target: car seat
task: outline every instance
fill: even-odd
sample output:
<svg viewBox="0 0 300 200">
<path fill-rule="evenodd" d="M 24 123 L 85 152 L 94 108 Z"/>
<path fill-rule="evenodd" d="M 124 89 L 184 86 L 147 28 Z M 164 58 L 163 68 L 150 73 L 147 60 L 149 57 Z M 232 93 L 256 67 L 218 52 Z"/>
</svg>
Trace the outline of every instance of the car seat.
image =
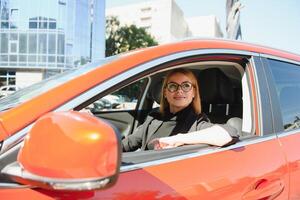
<svg viewBox="0 0 300 200">
<path fill-rule="evenodd" d="M 232 117 L 231 113 L 234 113 L 230 109 L 230 105 L 234 104 L 235 98 L 234 90 L 233 85 L 230 79 L 225 75 L 223 71 L 218 68 L 210 68 L 200 71 L 198 76 L 202 107 L 203 112 L 205 112 L 213 123 L 226 123 L 227 120 Z"/>
</svg>

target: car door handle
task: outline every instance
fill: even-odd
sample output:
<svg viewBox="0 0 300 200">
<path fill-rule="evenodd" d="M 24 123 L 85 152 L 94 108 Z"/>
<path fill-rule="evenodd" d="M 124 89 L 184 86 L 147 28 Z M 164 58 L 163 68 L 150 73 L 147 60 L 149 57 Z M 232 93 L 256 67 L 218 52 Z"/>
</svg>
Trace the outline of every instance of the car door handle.
<svg viewBox="0 0 300 200">
<path fill-rule="evenodd" d="M 255 200 L 266 199 L 270 200 L 273 199 L 278 196 L 282 192 L 284 188 L 284 184 L 282 180 L 279 179 L 275 180 L 260 179 L 260 180 L 256 182 L 253 186 L 251 190 L 245 193 L 242 198 L 244 200 Z"/>
</svg>

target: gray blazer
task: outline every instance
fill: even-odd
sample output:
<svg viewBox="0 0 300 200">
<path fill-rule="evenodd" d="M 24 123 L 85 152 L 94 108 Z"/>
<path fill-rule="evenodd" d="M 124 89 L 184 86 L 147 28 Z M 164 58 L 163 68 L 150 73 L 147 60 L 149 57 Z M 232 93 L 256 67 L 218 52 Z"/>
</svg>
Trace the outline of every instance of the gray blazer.
<svg viewBox="0 0 300 200">
<path fill-rule="evenodd" d="M 160 119 L 159 119 L 152 115 L 148 115 L 144 123 L 137 128 L 134 132 L 134 133 L 128 136 L 122 140 L 122 142 L 123 152 L 134 151 L 140 148 L 142 150 L 146 150 L 147 146 L 148 143 L 155 138 L 156 138 L 154 135 L 156 132 L 162 125 L 162 124 L 166 122 Z M 216 124 L 214 124 L 209 122 L 209 121 L 205 114 L 200 114 L 192 123 L 188 130 L 182 133 L 186 133 L 200 130 L 211 127 L 212 126 Z M 238 134 L 236 129 L 228 125 L 225 124 L 219 125 L 226 129 L 233 139 L 229 144 L 235 143 L 238 139 Z M 171 135 L 171 133 L 167 131 L 163 137 L 167 137 Z M 189 120 L 188 116 L 185 120 Z"/>
</svg>

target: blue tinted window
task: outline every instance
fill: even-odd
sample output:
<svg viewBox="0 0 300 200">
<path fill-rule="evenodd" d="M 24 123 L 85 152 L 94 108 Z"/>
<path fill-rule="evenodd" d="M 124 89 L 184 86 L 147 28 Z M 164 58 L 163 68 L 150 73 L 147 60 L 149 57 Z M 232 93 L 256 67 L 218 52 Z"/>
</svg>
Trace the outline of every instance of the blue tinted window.
<svg viewBox="0 0 300 200">
<path fill-rule="evenodd" d="M 284 129 L 287 130 L 295 129 L 300 127 L 300 70 L 300 66 L 293 64 L 272 60 L 268 60 L 270 61 L 270 68 L 274 79 L 278 97 L 279 97 L 280 106 L 283 120 Z"/>
</svg>

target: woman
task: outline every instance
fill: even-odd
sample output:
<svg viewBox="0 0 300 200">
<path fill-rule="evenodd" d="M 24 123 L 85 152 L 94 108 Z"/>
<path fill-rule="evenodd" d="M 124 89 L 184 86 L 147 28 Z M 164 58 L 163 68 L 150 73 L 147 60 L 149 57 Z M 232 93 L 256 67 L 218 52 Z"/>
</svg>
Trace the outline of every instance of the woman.
<svg viewBox="0 0 300 200">
<path fill-rule="evenodd" d="M 143 124 L 137 128 L 135 132 L 122 140 L 123 151 L 133 151 L 141 148 L 141 150 L 156 149 L 174 147 L 186 144 L 197 144 L 201 143 L 218 146 L 222 146 L 234 143 L 238 140 L 237 130 L 227 125 L 215 125 L 209 122 L 209 120 L 205 114 L 201 112 L 201 104 L 198 84 L 195 76 L 190 70 L 184 69 L 175 69 L 167 74 L 162 87 L 159 112 L 155 112 L 150 113 Z"/>
</svg>

